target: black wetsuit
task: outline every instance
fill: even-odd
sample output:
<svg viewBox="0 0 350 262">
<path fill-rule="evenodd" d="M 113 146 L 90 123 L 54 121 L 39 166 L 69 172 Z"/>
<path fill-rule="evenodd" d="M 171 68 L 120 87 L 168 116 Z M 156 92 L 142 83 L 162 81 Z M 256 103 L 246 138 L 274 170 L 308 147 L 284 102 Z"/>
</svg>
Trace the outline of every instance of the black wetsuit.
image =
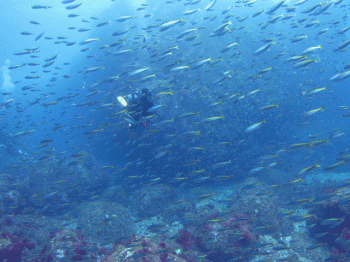
<svg viewBox="0 0 350 262">
<path fill-rule="evenodd" d="M 128 96 L 128 111 L 131 118 L 137 122 L 142 121 L 142 119 L 141 118 L 149 116 L 154 114 L 151 112 L 147 112 L 147 110 L 151 108 L 153 106 L 153 102 L 152 101 L 153 96 L 149 91 L 146 93 L 142 93 L 136 92 Z M 138 125 L 131 125 L 130 128 L 132 129 L 136 129 Z M 142 122 L 138 124 L 142 125 Z"/>
</svg>

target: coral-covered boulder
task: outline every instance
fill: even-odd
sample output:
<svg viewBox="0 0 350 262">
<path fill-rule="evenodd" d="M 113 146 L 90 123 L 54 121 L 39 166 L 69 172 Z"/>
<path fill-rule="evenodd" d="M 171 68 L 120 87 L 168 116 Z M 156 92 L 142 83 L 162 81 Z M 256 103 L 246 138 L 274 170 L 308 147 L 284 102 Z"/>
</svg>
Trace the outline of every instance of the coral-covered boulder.
<svg viewBox="0 0 350 262">
<path fill-rule="evenodd" d="M 138 192 L 134 193 L 130 200 L 131 200 L 134 211 L 138 213 L 139 216 L 144 217 L 148 217 L 155 216 L 161 213 L 170 203 L 176 199 L 176 193 L 175 189 L 167 185 L 158 185 L 156 186 L 150 186 L 142 188 Z"/>
<path fill-rule="evenodd" d="M 197 209 L 195 204 L 185 201 L 179 201 L 181 202 L 176 202 L 165 207 L 162 213 L 162 217 L 165 222 L 169 224 L 173 223 L 177 221 L 183 221 L 185 218 L 185 216 L 194 215 L 197 213 Z"/>
<path fill-rule="evenodd" d="M 130 214 L 124 207 L 118 204 L 111 202 L 96 201 L 94 202 L 84 202 L 77 206 L 72 213 L 77 219 L 78 223 L 78 227 L 81 231 L 90 241 L 97 242 L 115 242 L 119 239 L 127 237 L 131 235 L 135 232 L 135 227 Z"/>
<path fill-rule="evenodd" d="M 243 183 L 239 190 L 233 193 L 230 198 L 235 200 L 231 202 L 230 208 L 240 213 L 243 213 L 249 217 L 254 221 L 254 227 L 259 228 L 258 232 L 266 231 L 263 233 L 273 233 L 279 230 L 284 226 L 282 221 L 279 219 L 278 215 L 281 211 L 278 203 L 279 203 L 277 195 L 273 194 L 270 188 L 256 179 L 249 179 Z M 286 231 L 287 229 L 282 228 L 282 231 Z M 289 228 L 288 230 L 290 234 L 290 227 L 286 227 Z"/>
<path fill-rule="evenodd" d="M 115 202 L 124 206 L 125 206 L 128 204 L 125 190 L 120 186 L 119 185 L 115 185 L 107 188 L 101 195 L 101 199 L 104 201 Z"/>
</svg>

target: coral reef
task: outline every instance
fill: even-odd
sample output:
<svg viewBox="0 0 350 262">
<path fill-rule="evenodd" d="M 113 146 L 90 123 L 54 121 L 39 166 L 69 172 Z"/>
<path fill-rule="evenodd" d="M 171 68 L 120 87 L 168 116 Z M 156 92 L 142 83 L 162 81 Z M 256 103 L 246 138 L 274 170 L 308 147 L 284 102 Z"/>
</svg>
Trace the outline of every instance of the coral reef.
<svg viewBox="0 0 350 262">
<path fill-rule="evenodd" d="M 184 255 L 179 253 L 179 250 L 175 250 L 163 242 L 158 242 L 150 238 L 142 237 L 136 237 L 131 239 L 128 243 L 122 244 L 116 244 L 110 254 L 106 255 L 102 262 L 117 262 L 121 261 L 130 262 L 134 261 L 155 262 L 165 262 L 169 261 L 188 262 L 196 262 L 193 259 Z"/>
<path fill-rule="evenodd" d="M 30 242 L 26 239 L 21 240 L 21 239 L 7 232 L 4 232 L 0 234 L 1 241 L 0 239 L 0 259 L 5 260 L 8 262 L 20 262 L 22 258 L 22 254 L 26 248 L 27 249 L 30 250 L 35 248 L 35 244 Z M 10 240 L 11 241 L 6 241 L 6 240 Z"/>
<path fill-rule="evenodd" d="M 308 228 L 311 236 L 318 241 L 330 248 L 330 260 L 337 261 L 335 260 L 343 261 L 342 259 L 350 253 L 349 243 L 350 241 L 350 206 L 349 189 L 347 188 L 348 182 L 333 183 L 328 183 L 333 186 L 322 191 L 308 206 L 311 217 L 307 221 Z"/>
</svg>

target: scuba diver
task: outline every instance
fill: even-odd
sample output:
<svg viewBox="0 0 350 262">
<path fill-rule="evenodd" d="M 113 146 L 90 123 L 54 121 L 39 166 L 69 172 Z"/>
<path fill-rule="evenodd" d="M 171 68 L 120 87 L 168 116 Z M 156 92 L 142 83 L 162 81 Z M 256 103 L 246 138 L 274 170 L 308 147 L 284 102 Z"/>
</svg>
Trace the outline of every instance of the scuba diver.
<svg viewBox="0 0 350 262">
<path fill-rule="evenodd" d="M 148 88 L 142 88 L 141 93 L 138 91 L 132 93 L 132 94 L 128 95 L 126 100 L 127 102 L 127 110 L 130 117 L 136 122 L 133 124 L 129 124 L 129 136 L 136 138 L 137 134 L 137 130 L 141 125 L 142 131 L 151 125 L 151 121 L 146 117 L 148 117 L 154 114 L 148 110 L 153 107 L 153 96 Z"/>
</svg>

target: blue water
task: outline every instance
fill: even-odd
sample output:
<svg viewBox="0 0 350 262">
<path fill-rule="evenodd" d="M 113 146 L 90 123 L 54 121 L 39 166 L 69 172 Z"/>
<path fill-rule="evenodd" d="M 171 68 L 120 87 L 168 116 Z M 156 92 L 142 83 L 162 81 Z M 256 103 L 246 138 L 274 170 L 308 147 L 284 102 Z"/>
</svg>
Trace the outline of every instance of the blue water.
<svg viewBox="0 0 350 262">
<path fill-rule="evenodd" d="M 182 0 L 156 1 L 88 0 L 67 2 L 43 1 L 8 1 L 2 4 L 0 20 L 1 109 L 0 122 L 0 183 L 3 187 L 0 195 L 3 218 L 9 217 L 15 220 L 23 215 L 60 217 L 77 211 L 75 207 L 87 201 L 109 201 L 116 204 L 121 201 L 106 197 L 107 192 L 118 187 L 128 201 L 120 204 L 126 208 L 135 221 L 149 219 L 135 212 L 135 203 L 130 200 L 145 190 L 157 190 L 168 185 L 177 197 L 171 200 L 192 199 L 193 205 L 201 202 L 197 197 L 216 191 L 216 201 L 231 195 L 220 196 L 220 192 L 230 189 L 235 190 L 253 181 L 261 182 L 267 190 L 307 176 L 307 182 L 296 182 L 294 190 L 275 190 L 281 200 L 279 207 L 288 209 L 286 202 L 300 198 L 317 198 L 328 188 L 338 188 L 332 181 L 348 179 L 348 152 L 341 153 L 349 145 L 349 69 L 349 45 L 338 51 L 334 50 L 343 42 L 350 41 L 349 4 L 346 0 L 326 2 L 307 13 L 309 8 L 319 3 L 311 0 L 300 3 L 294 0 L 286 1 L 271 16 L 266 13 L 279 1 L 206 1 Z M 154 105 L 165 105 L 156 111 L 149 127 L 139 127 L 136 138 L 129 135 L 128 109 L 119 104 L 117 97 L 124 96 L 148 86 L 154 97 Z M 309 47 L 318 47 L 295 62 L 286 61 L 292 57 L 301 56 Z M 328 176 L 324 169 L 336 163 L 340 163 Z M 17 200 L 9 200 L 9 192 L 18 192 Z M 300 150 L 291 150 L 291 145 L 305 143 Z M 183 138 L 188 131 L 200 131 L 192 137 Z M 259 127 L 249 133 L 246 128 L 258 123 Z M 260 53 L 256 50 L 270 43 L 270 47 Z M 224 47 L 236 42 L 235 46 L 223 53 Z M 221 117 L 209 123 L 201 123 L 211 117 Z M 309 60 L 309 65 L 298 67 L 297 63 Z M 290 40 L 305 35 L 303 40 L 294 43 Z M 185 113 L 199 113 L 187 118 L 181 117 Z M 182 37 L 178 37 L 188 29 L 196 29 Z M 342 74 L 339 81 L 330 80 L 337 74 Z M 65 8 L 79 3 L 83 4 L 74 9 Z M 137 69 L 145 69 L 143 73 L 131 74 Z M 151 77 L 146 82 L 138 82 L 145 76 Z M 312 95 L 312 90 L 325 88 L 318 93 Z M 270 105 L 276 105 L 267 111 L 261 108 Z M 175 23 L 167 29 L 165 23 L 171 21 Z M 117 37 L 111 34 L 128 30 Z M 347 254 L 347 250 L 337 246 L 342 253 Z M 241 254 L 241 261 L 248 261 L 246 256 Z M 90 38 L 91 44 L 80 44 Z M 195 13 L 188 15 L 183 12 L 191 10 Z M 262 224 L 256 217 L 255 226 Z M 230 261 L 228 255 L 220 261 Z M 153 213 L 146 216 L 157 216 L 161 213 Z M 130 50 L 124 54 L 117 54 L 123 50 Z M 204 59 L 203 66 L 195 66 Z M 296 211 L 304 206 L 293 206 Z M 43 66 L 53 60 L 53 65 Z M 96 72 L 87 72 L 95 67 Z"/>
</svg>

